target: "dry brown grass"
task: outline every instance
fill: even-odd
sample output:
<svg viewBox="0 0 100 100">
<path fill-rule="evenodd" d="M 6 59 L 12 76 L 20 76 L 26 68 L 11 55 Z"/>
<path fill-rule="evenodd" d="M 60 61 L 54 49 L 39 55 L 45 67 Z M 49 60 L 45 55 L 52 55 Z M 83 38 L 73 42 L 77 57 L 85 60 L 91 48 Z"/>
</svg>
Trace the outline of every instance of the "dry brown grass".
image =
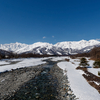
<svg viewBox="0 0 100 100">
<path fill-rule="evenodd" d="M 95 59 L 91 58 L 87 60 L 94 60 L 95 62 Z"/>
<path fill-rule="evenodd" d="M 71 60 L 66 58 L 66 59 L 64 60 L 69 62 Z"/>
<path fill-rule="evenodd" d="M 96 66 L 94 67 L 92 68 L 100 68 L 100 67 Z"/>
<path fill-rule="evenodd" d="M 95 84 L 97 83 L 92 82 L 88 82 L 91 86 L 98 90 L 99 94 L 100 92 L 100 85 Z"/>
<path fill-rule="evenodd" d="M 72 62 L 70 63 L 74 64 L 76 63 Z"/>
<path fill-rule="evenodd" d="M 87 68 L 85 67 L 81 67 L 79 66 L 75 69 L 79 70 L 83 70 L 85 73 L 87 70 Z"/>
<path fill-rule="evenodd" d="M 86 73 L 88 74 L 83 74 L 83 76 L 92 87 L 94 87 L 100 94 L 100 85 L 98 85 L 94 82 L 100 83 L 100 77 L 97 76 L 89 72 Z"/>
</svg>

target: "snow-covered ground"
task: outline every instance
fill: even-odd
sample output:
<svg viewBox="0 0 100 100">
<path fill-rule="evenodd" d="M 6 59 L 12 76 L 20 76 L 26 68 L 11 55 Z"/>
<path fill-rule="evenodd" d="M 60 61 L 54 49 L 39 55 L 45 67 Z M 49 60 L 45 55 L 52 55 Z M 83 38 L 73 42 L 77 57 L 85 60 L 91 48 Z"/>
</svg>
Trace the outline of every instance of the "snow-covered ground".
<svg viewBox="0 0 100 100">
<path fill-rule="evenodd" d="M 0 63 L 0 72 L 9 71 L 9 70 L 18 68 L 27 67 L 34 66 L 46 63 L 45 61 L 41 61 L 49 58 L 24 58 L 22 59 L 14 59 L 10 60 L 12 59 L 8 60 L 3 60 L 5 61 L 1 60 Z M 12 62 L 16 62 L 17 60 L 17 63 L 13 64 L 9 64 Z M 6 65 L 7 64 L 9 65 Z"/>
<path fill-rule="evenodd" d="M 93 68 L 93 65 L 94 61 L 92 60 L 89 59 L 91 58 L 86 58 L 88 62 L 89 66 L 88 68 L 87 68 L 89 72 L 90 72 L 99 77 L 100 77 L 100 76 L 98 76 L 98 71 L 100 71 L 100 68 Z M 80 58 L 76 59 L 70 59 L 70 61 L 74 63 L 75 67 L 78 67 L 80 62 Z"/>
<path fill-rule="evenodd" d="M 70 82 L 71 89 L 72 89 L 77 98 L 80 98 L 77 100 L 100 100 L 100 95 L 96 89 L 89 85 L 87 81 L 86 81 L 82 75 L 84 72 L 80 70 L 76 70 L 76 67 L 78 67 L 80 62 L 80 58 L 74 59 L 72 59 L 68 57 L 52 57 L 52 61 L 65 60 L 63 59 L 67 58 L 71 60 L 69 62 L 65 61 L 62 61 L 58 63 L 58 65 L 61 69 L 66 70 L 67 70 L 67 73 L 68 79 Z M 9 71 L 9 70 L 23 67 L 27 67 L 43 64 L 47 62 L 41 60 L 49 59 L 48 58 L 48 57 L 46 58 L 30 58 L 16 59 L 4 60 L 0 60 L 0 72 L 3 72 L 7 70 Z M 90 62 L 87 62 L 90 64 L 90 68 L 89 66 L 88 71 L 94 73 L 92 74 L 98 75 L 98 71 L 100 71 L 100 68 L 97 69 L 93 68 L 93 65 L 94 61 L 90 60 L 89 59 L 89 58 L 86 59 Z M 10 64 L 12 61 L 14 62 L 18 61 L 17 62 L 16 64 Z M 50 56 L 49 58 L 51 58 Z"/>
<path fill-rule="evenodd" d="M 78 97 L 76 98 L 80 98 L 77 100 L 100 100 L 100 95 L 96 89 L 89 85 L 87 81 L 86 81 L 82 75 L 84 72 L 80 70 L 76 70 L 76 67 L 78 67 L 80 62 L 79 61 L 81 60 L 77 59 L 70 59 L 70 62 L 65 61 L 58 63 L 58 65 L 61 69 L 66 70 L 67 70 L 68 80 L 69 78 L 71 88 L 76 96 Z M 94 74 L 95 70 L 94 68 L 93 68 L 88 68 L 91 73 L 93 71 Z M 90 59 L 89 64 L 92 65 L 94 61 L 91 61 Z"/>
</svg>

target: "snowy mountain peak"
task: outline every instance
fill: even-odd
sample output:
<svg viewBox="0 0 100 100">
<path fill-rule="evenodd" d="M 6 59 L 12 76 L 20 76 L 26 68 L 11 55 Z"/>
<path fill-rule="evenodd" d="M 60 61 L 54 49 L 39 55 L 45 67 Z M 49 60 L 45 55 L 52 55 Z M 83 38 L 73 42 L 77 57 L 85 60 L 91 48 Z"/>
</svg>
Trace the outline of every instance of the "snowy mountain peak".
<svg viewBox="0 0 100 100">
<path fill-rule="evenodd" d="M 24 44 L 16 42 L 17 43 L 4 44 L 0 44 L 0 49 L 1 49 L 9 51 L 15 51 L 28 45 L 26 44 Z"/>
<path fill-rule="evenodd" d="M 37 47 L 42 46 L 40 47 L 45 46 L 54 46 L 52 44 L 44 42 L 37 42 L 31 45 L 35 46 L 33 47 Z"/>
<path fill-rule="evenodd" d="M 40 47 L 41 48 L 45 47 L 49 49 L 50 47 L 51 49 L 53 45 L 45 42 L 37 42 L 31 45 L 29 45 L 23 48 L 17 50 L 17 51 L 15 52 L 20 53 L 28 51 L 31 51 L 35 48 Z"/>
<path fill-rule="evenodd" d="M 100 42 L 96 40 L 92 40 L 86 41 L 87 40 L 83 40 L 79 41 L 74 41 L 70 42 L 72 41 L 60 42 L 56 44 L 55 45 L 55 46 L 63 48 L 67 48 L 78 49 L 78 50 L 84 48 L 88 46 L 92 46 L 95 45 L 100 44 Z"/>
<path fill-rule="evenodd" d="M 82 40 L 80 41 L 69 41 L 59 42 L 54 45 L 49 43 L 43 42 L 37 42 L 33 44 L 29 45 L 16 42 L 17 43 L 4 44 L 0 44 L 0 49 L 6 50 L 8 51 L 12 51 L 17 53 L 21 53 L 30 52 L 37 54 L 58 54 L 62 55 L 60 54 L 64 55 L 70 53 L 76 53 L 81 51 L 82 52 L 86 52 L 93 48 L 95 46 L 100 46 L 100 41 L 94 40 L 85 41 L 87 40 Z"/>
<path fill-rule="evenodd" d="M 90 43 L 100 43 L 100 41 L 96 40 L 89 40 Z"/>
</svg>

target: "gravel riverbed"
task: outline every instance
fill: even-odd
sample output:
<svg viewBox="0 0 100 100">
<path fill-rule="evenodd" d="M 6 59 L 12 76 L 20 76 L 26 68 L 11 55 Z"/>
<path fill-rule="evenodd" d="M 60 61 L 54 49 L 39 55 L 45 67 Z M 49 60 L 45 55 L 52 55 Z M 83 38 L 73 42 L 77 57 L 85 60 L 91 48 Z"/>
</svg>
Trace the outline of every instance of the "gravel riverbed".
<svg viewBox="0 0 100 100">
<path fill-rule="evenodd" d="M 48 62 L 45 64 L 41 65 L 32 67 L 22 68 L 14 70 L 8 72 L 0 73 L 0 100 L 75 100 L 77 99 L 70 87 L 69 80 L 68 82 L 68 77 L 65 75 L 64 77 L 63 70 L 58 67 L 57 65 L 58 61 L 55 62 L 50 60 L 45 60 Z"/>
</svg>

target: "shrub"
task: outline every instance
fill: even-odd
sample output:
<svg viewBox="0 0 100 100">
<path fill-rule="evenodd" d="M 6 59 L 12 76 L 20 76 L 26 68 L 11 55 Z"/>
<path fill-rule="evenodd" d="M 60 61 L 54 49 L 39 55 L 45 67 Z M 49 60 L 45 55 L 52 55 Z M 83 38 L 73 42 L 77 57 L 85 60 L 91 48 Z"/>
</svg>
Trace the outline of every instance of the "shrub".
<svg viewBox="0 0 100 100">
<path fill-rule="evenodd" d="M 100 68 L 100 60 L 98 60 L 93 63 L 94 68 Z"/>
<path fill-rule="evenodd" d="M 81 58 L 80 60 L 80 64 L 79 65 L 84 67 L 89 66 L 88 61 L 87 62 L 86 58 Z"/>
<path fill-rule="evenodd" d="M 98 75 L 100 76 L 100 71 L 98 71 Z"/>
</svg>

